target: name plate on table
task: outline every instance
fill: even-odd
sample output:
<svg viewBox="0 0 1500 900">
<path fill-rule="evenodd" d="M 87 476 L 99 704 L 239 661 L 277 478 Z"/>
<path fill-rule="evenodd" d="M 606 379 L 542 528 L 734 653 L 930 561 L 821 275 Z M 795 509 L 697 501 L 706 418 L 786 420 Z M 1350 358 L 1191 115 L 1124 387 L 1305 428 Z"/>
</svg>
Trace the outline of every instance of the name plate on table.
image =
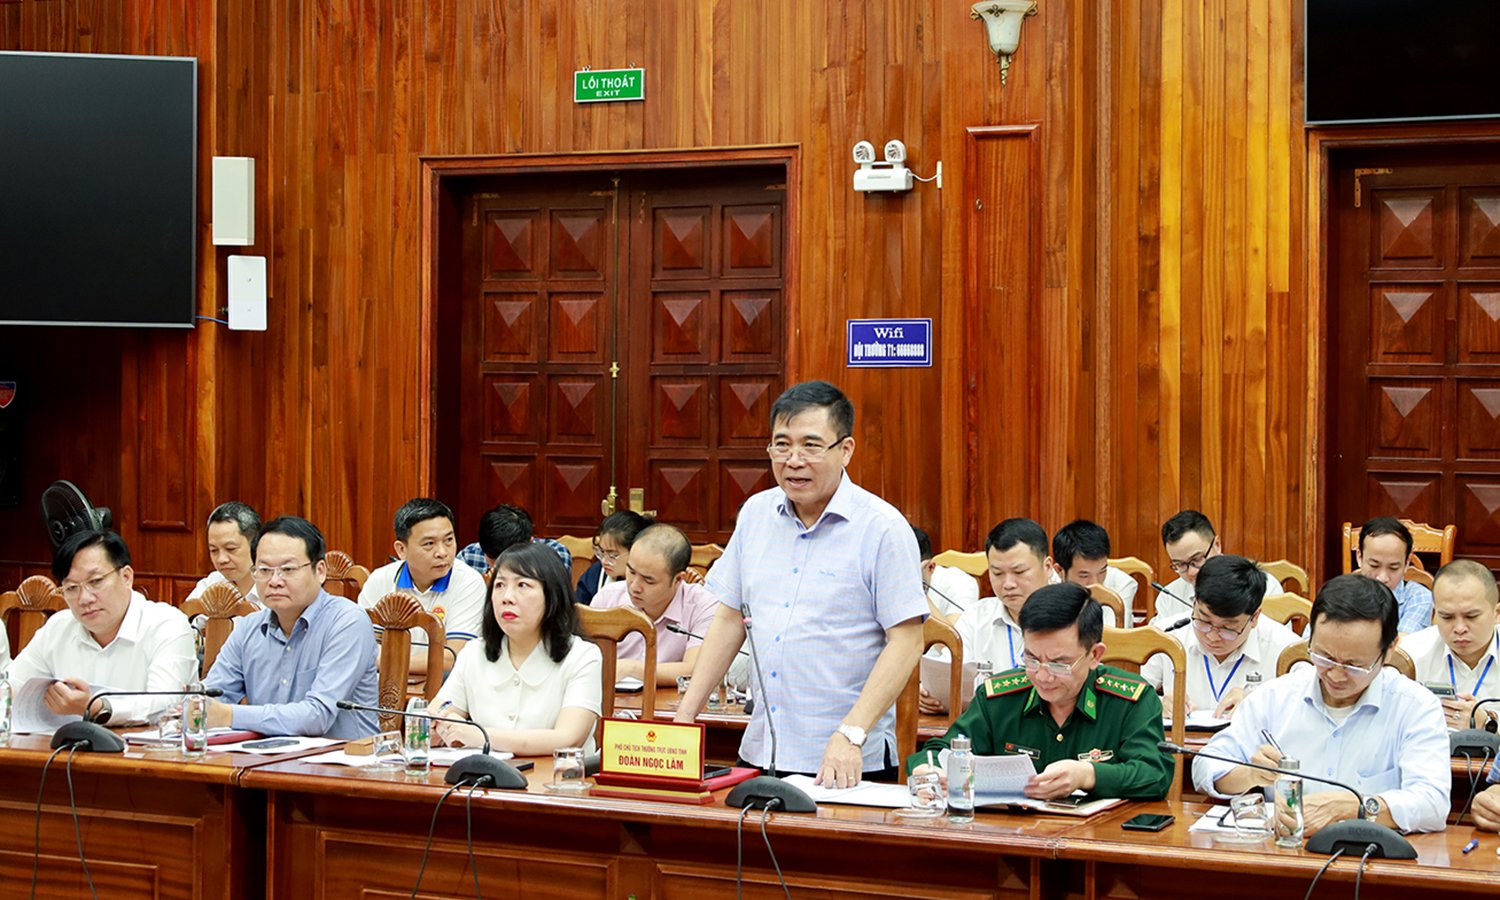
<svg viewBox="0 0 1500 900">
<path fill-rule="evenodd" d="M 705 728 L 701 725 L 610 718 L 604 720 L 600 773 L 607 781 L 609 776 L 624 776 L 650 779 L 666 785 L 675 782 L 696 786 L 703 778 Z"/>
</svg>

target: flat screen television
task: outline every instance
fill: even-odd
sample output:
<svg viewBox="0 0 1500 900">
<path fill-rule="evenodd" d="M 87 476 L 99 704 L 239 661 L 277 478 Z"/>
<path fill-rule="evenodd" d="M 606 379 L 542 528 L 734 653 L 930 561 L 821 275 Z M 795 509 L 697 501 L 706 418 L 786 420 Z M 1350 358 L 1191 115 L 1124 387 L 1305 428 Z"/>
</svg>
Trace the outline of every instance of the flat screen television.
<svg viewBox="0 0 1500 900">
<path fill-rule="evenodd" d="M 192 327 L 196 296 L 197 62 L 194 58 L 0 52 L 0 324 Z"/>
<path fill-rule="evenodd" d="M 1325 124 L 1492 118 L 1500 116 L 1500 3 L 1495 0 L 1305 0 L 1305 117 L 1308 124 Z"/>
</svg>

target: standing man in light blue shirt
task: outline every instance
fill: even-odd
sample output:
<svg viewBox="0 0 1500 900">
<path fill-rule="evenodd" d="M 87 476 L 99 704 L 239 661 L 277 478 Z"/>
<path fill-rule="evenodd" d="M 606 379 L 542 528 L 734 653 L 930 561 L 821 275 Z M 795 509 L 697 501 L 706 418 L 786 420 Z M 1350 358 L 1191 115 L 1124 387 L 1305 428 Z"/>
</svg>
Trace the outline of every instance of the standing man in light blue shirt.
<svg viewBox="0 0 1500 900">
<path fill-rule="evenodd" d="M 239 621 L 205 680 L 205 686 L 222 689 L 224 702 L 210 701 L 208 719 L 209 727 L 231 726 L 272 735 L 296 735 L 359 739 L 378 732 L 374 713 L 336 708 L 341 699 L 369 706 L 377 703 L 378 672 L 373 628 L 366 612 L 353 602 L 327 594 L 322 587 L 326 577 L 325 540 L 317 528 L 303 518 L 284 516 L 267 523 L 252 545 L 254 577 L 265 608 Z"/>
<path fill-rule="evenodd" d="M 1302 772 L 1350 784 L 1367 798 L 1364 810 L 1346 790 L 1309 782 L 1303 805 L 1308 836 L 1335 822 L 1363 817 L 1406 832 L 1443 830 L 1449 810 L 1451 783 L 1448 737 L 1440 704 L 1429 690 L 1385 665 L 1398 635 L 1395 601 L 1386 585 L 1353 573 L 1330 580 L 1319 591 L 1312 610 L 1308 650 L 1314 666 L 1297 669 L 1250 694 L 1240 704 L 1229 727 L 1211 739 L 1204 752 L 1263 765 L 1278 766 L 1285 755 L 1298 759 Z M 1220 798 L 1272 784 L 1275 774 L 1199 756 L 1193 763 L 1193 780 L 1198 789 Z M 1265 740 L 1268 732 L 1281 750 Z"/>
<path fill-rule="evenodd" d="M 807 382 L 790 387 L 772 406 L 769 456 L 778 486 L 753 496 L 741 507 L 733 537 L 709 573 L 708 588 L 722 602 L 699 654 L 688 693 L 679 706 L 677 721 L 691 723 L 745 641 L 747 613 L 766 688 L 763 697 L 755 678 L 756 706 L 739 751 L 743 761 L 762 768 L 772 765 L 767 719 L 773 718 L 778 737 L 777 772 L 813 774 L 821 785 L 840 788 L 856 785 L 866 773 L 880 780 L 898 780 L 892 706 L 918 661 L 927 606 L 921 581 L 918 547 L 910 526 L 897 509 L 852 482 L 844 471 L 855 449 L 853 404 L 834 386 L 825 382 Z"/>
<path fill-rule="evenodd" d="M 1419 632 L 1433 623 L 1433 593 L 1423 585 L 1406 581 L 1404 576 L 1415 543 L 1409 529 L 1395 517 L 1379 517 L 1366 522 L 1361 526 L 1358 547 L 1355 551 L 1356 571 L 1385 585 L 1393 592 L 1398 605 L 1399 632 L 1403 634 Z"/>
</svg>

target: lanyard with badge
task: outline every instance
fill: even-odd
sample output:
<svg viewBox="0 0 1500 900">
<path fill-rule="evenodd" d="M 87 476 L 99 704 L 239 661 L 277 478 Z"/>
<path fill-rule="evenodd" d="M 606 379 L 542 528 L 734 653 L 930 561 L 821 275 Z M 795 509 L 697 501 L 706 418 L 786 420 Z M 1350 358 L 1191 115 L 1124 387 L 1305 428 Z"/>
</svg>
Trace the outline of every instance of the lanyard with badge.
<svg viewBox="0 0 1500 900">
<path fill-rule="evenodd" d="M 1006 629 L 1009 646 L 1010 657 L 1012 664 L 1012 668 L 1019 667 L 1020 664 L 1017 660 L 1014 647 L 1014 634 L 1015 630 L 1006 623 Z"/>
<path fill-rule="evenodd" d="M 1243 663 L 1245 658 L 1243 653 L 1227 675 L 1222 687 L 1215 687 L 1208 655 L 1204 654 L 1203 659 L 1205 671 L 1211 692 L 1216 703 L 1220 701 L 1223 695 L 1227 690 L 1239 668 Z"/>
<path fill-rule="evenodd" d="M 1480 688 L 1485 681 L 1495 658 L 1493 652 L 1487 660 L 1484 668 L 1475 682 L 1472 693 L 1475 697 L 1479 695 Z M 1448 656 L 1448 666 L 1450 674 L 1450 684 L 1457 693 L 1458 690 L 1452 652 Z"/>
</svg>

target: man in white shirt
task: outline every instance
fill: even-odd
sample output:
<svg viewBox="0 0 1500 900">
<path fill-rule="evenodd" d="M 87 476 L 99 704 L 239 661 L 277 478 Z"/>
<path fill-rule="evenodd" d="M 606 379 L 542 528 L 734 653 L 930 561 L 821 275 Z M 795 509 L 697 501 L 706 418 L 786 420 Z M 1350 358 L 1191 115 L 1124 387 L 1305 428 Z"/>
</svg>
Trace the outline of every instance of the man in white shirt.
<svg viewBox="0 0 1500 900">
<path fill-rule="evenodd" d="M 1448 737 L 1440 704 L 1429 690 L 1385 665 L 1398 636 L 1397 602 L 1385 585 L 1352 573 L 1325 583 L 1313 604 L 1309 641 L 1313 666 L 1302 666 L 1245 697 L 1229 726 L 1212 739 L 1203 752 L 1263 765 L 1278 766 L 1285 756 L 1299 760 L 1301 772 L 1348 783 L 1366 797 L 1365 817 L 1408 832 L 1443 830 L 1450 807 L 1451 780 Z M 1231 796 L 1272 784 L 1276 774 L 1198 756 L 1192 766 L 1195 787 L 1216 797 Z M 1333 822 L 1360 817 L 1360 805 L 1347 790 L 1307 782 L 1303 815 L 1309 837 Z"/>
<path fill-rule="evenodd" d="M 916 538 L 921 559 L 923 585 L 929 602 L 939 615 L 946 617 L 961 615 L 978 601 L 979 585 L 975 578 L 964 571 L 951 567 L 935 565 L 930 536 L 922 529 L 913 525 L 912 530 Z"/>
<path fill-rule="evenodd" d="M 606 585 L 595 596 L 591 606 L 596 609 L 630 606 L 644 613 L 656 625 L 656 682 L 661 685 L 674 685 L 678 676 L 691 676 L 702 642 L 717 612 L 719 601 L 704 585 L 687 583 L 685 574 L 691 560 L 691 543 L 683 532 L 671 525 L 655 524 L 642 531 L 629 549 L 626 579 Z M 619 644 L 617 677 L 644 678 L 645 641 L 633 633 Z"/>
<path fill-rule="evenodd" d="M 251 575 L 252 561 L 250 549 L 261 528 L 261 519 L 254 509 L 242 502 L 228 501 L 215 508 L 208 518 L 206 532 L 208 549 L 215 571 L 200 579 L 186 599 L 197 599 L 212 584 L 224 582 L 233 583 L 243 597 L 260 609 L 261 605 L 255 581 Z"/>
<path fill-rule="evenodd" d="M 987 536 L 985 548 L 988 562 L 988 575 L 994 595 L 982 598 L 970 606 L 954 624 L 962 642 L 965 663 L 989 662 L 996 674 L 1023 666 L 1024 642 L 1019 623 L 1020 610 L 1032 593 L 1055 577 L 1052 561 L 1047 552 L 1047 535 L 1038 523 L 1026 518 L 1009 518 L 997 524 Z M 921 713 L 932 714 L 944 711 L 941 703 L 924 687 L 920 692 L 919 706 Z"/>
<path fill-rule="evenodd" d="M 376 569 L 370 574 L 357 600 L 362 608 L 371 608 L 389 593 L 400 591 L 414 597 L 443 624 L 445 631 L 444 673 L 450 671 L 463 645 L 478 636 L 486 594 L 485 579 L 467 565 L 455 565 L 457 549 L 453 513 L 444 503 L 428 498 L 418 498 L 407 502 L 396 512 L 394 525 L 396 561 Z M 411 675 L 426 674 L 427 639 L 425 632 L 415 629 L 411 633 Z"/>
<path fill-rule="evenodd" d="M 89 715 L 97 722 L 117 725 L 135 723 L 179 701 L 171 697 L 105 697 L 88 704 L 92 694 L 104 689 L 127 691 L 177 691 L 196 678 L 198 666 L 192 629 L 184 615 L 169 604 L 153 602 L 134 590 L 129 551 L 123 539 L 112 531 L 85 531 L 70 536 L 56 552 L 52 569 L 70 613 L 52 615 L 9 667 L 8 678 L 17 689 L 34 677 L 53 679 L 43 699 L 51 712 L 61 715 Z"/>
<path fill-rule="evenodd" d="M 1164 629 L 1191 615 L 1199 570 L 1207 560 L 1224 552 L 1221 541 L 1209 519 L 1199 511 L 1188 509 L 1173 515 L 1162 525 L 1162 540 L 1169 559 L 1170 568 L 1179 576 L 1156 596 L 1155 615 L 1148 624 Z M 1268 597 L 1286 592 L 1273 576 L 1265 574 Z"/>
<path fill-rule="evenodd" d="M 1448 685 L 1456 696 L 1440 698 L 1448 727 L 1454 730 L 1468 728 L 1478 700 L 1500 697 L 1500 674 L 1495 663 L 1500 651 L 1500 634 L 1495 626 L 1500 609 L 1500 594 L 1493 574 L 1485 565 L 1469 560 L 1454 560 L 1440 569 L 1433 584 L 1434 625 L 1403 637 L 1399 645 L 1414 660 L 1418 682 Z M 1499 703 L 1482 707 L 1475 719 L 1475 727 L 1489 727 L 1500 718 Z"/>
<path fill-rule="evenodd" d="M 1183 644 L 1186 656 L 1186 709 L 1191 710 L 1211 710 L 1216 718 L 1229 718 L 1244 695 L 1244 688 L 1249 674 L 1258 673 L 1265 684 L 1275 678 L 1278 658 L 1285 647 L 1301 639 L 1288 628 L 1259 612 L 1266 590 L 1264 574 L 1252 561 L 1223 553 L 1206 561 L 1198 575 L 1191 626 L 1173 631 L 1171 635 Z M 1145 662 L 1140 675 L 1158 689 L 1163 689 L 1170 702 L 1175 667 L 1167 657 L 1159 654 Z"/>
<path fill-rule="evenodd" d="M 1138 589 L 1138 582 L 1126 573 L 1107 564 L 1112 549 L 1108 532 L 1100 525 L 1085 519 L 1079 519 L 1067 524 L 1052 537 L 1052 566 L 1060 579 L 1087 587 L 1102 583 L 1122 599 L 1126 628 L 1132 621 L 1133 602 Z"/>
</svg>

